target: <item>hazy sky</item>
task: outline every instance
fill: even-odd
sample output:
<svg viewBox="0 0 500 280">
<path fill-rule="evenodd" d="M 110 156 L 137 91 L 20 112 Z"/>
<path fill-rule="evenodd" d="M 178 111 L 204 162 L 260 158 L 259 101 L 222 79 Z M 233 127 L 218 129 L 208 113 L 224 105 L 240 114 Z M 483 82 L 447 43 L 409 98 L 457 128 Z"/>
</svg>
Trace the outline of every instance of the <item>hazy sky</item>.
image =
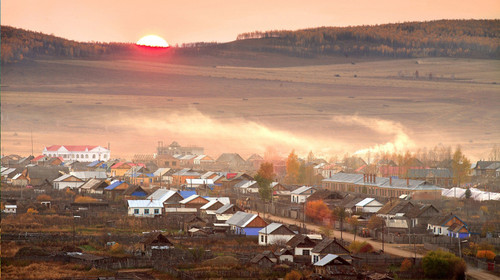
<svg viewBox="0 0 500 280">
<path fill-rule="evenodd" d="M 288 29 L 292 30 L 311 27 L 374 24 L 441 19 L 487 19 L 500 18 L 500 0 L 476 0 L 472 1 L 452 0 L 355 0 L 348 1 L 328 0 L 321 1 L 267 0 L 242 1 L 238 0 L 143 0 L 139 1 L 125 0 L 87 0 L 83 1 L 53 0 L 1 0 L 1 24 L 47 33 L 79 41 L 135 42 L 141 37 L 148 34 L 155 34 L 164 38 L 171 44 L 201 41 L 233 41 L 239 33 L 259 30 Z"/>
</svg>

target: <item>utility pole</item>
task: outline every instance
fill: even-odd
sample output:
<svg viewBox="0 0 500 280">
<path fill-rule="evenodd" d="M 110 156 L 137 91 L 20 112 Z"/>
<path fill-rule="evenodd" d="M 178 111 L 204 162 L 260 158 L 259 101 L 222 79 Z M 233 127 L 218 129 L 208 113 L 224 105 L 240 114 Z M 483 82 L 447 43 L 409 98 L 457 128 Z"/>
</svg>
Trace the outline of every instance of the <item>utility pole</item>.
<svg viewBox="0 0 500 280">
<path fill-rule="evenodd" d="M 384 241 L 385 239 L 384 234 L 385 236 L 384 232 L 384 228 L 385 220 L 382 224 L 382 251 L 385 252 L 384 245 Z"/>
</svg>

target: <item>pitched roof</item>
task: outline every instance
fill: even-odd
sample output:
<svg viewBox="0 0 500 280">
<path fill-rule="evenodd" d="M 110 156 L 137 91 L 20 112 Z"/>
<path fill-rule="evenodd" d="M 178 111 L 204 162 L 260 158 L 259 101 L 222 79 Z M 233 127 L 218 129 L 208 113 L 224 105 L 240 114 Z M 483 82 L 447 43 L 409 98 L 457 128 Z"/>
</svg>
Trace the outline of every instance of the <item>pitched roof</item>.
<svg viewBox="0 0 500 280">
<path fill-rule="evenodd" d="M 374 201 L 380 204 L 381 205 L 380 201 L 379 203 L 375 198 L 366 198 L 356 204 L 354 205 L 358 207 L 363 207 L 369 204 L 370 203 L 374 202 Z"/>
<path fill-rule="evenodd" d="M 186 198 L 183 200 L 179 201 L 180 204 L 186 204 L 193 200 L 198 198 L 200 197 L 207 201 L 208 203 L 208 200 L 207 199 L 202 197 L 199 195 L 191 195 L 190 197 Z"/>
<path fill-rule="evenodd" d="M 233 207 L 235 205 L 233 204 L 228 204 L 224 205 L 215 211 L 216 214 L 222 214 Z"/>
<path fill-rule="evenodd" d="M 171 190 L 163 189 L 159 189 L 147 197 L 147 199 L 151 199 L 161 201 L 159 202 L 163 203 L 175 194 L 176 192 Z"/>
<path fill-rule="evenodd" d="M 309 244 L 309 246 L 314 247 L 316 244 L 316 242 L 315 242 L 306 235 L 301 234 L 297 234 L 286 243 L 286 245 L 291 247 L 294 248 L 301 244 L 306 243 L 304 244 Z"/>
<path fill-rule="evenodd" d="M 296 235 L 289 228 L 284 225 L 280 223 L 272 223 L 268 225 L 260 230 L 259 233 L 266 234 L 271 234 L 278 229 L 282 227 L 283 227 L 290 232 L 290 234 Z"/>
<path fill-rule="evenodd" d="M 327 255 L 320 259 L 318 262 L 314 263 L 314 266 L 324 266 L 329 264 L 334 261 L 337 261 L 343 263 L 341 264 L 349 265 L 349 263 L 345 260 L 339 256 L 334 254 L 327 254 Z"/>
<path fill-rule="evenodd" d="M 71 174 L 65 174 L 53 180 L 55 182 L 59 182 L 63 181 L 68 178 L 73 177 L 79 180 L 77 181 L 79 182 L 83 182 L 83 180 Z"/>
<path fill-rule="evenodd" d="M 312 189 L 312 187 L 304 186 L 301 187 L 291 192 L 291 194 L 294 194 L 299 195 L 303 193 Z"/>
<path fill-rule="evenodd" d="M 226 221 L 226 223 L 232 225 L 240 227 L 244 227 L 250 223 L 252 221 L 259 215 L 256 214 L 248 213 L 240 211 L 238 211 L 230 218 Z"/>
<path fill-rule="evenodd" d="M 103 180 L 97 179 L 89 179 L 88 181 L 83 184 L 80 188 L 81 189 L 95 189 L 99 187 L 100 185 L 104 183 L 107 187 L 107 183 Z"/>
<path fill-rule="evenodd" d="M 150 245 L 154 243 L 158 243 L 165 244 L 173 245 L 173 243 L 166 237 L 162 234 L 159 232 L 152 232 L 147 234 L 146 233 L 143 237 L 142 242 L 143 243 L 147 245 Z"/>
<path fill-rule="evenodd" d="M 104 189 L 107 190 L 112 190 L 124 183 L 126 182 L 123 181 L 116 181 L 114 182 Z"/>
<path fill-rule="evenodd" d="M 429 224 L 434 225 L 443 226 L 449 221 L 455 217 L 456 218 L 466 225 L 466 223 L 462 221 L 459 217 L 452 213 L 448 213 L 450 214 L 438 215 L 436 216 L 431 218 L 428 223 Z"/>
<path fill-rule="evenodd" d="M 407 206 L 409 206 L 409 208 L 408 213 L 414 206 L 414 205 L 411 201 L 403 200 L 399 200 L 395 202 L 391 201 L 385 204 L 377 213 L 377 214 L 381 214 L 394 215 L 398 213 L 402 213 L 403 209 Z"/>
<path fill-rule="evenodd" d="M 434 206 L 431 204 L 424 204 L 426 205 L 422 205 L 414 207 L 408 212 L 404 215 L 407 217 L 410 218 L 417 218 L 430 208 L 432 208 L 436 209 L 439 214 L 439 209 L 438 209 Z"/>
<path fill-rule="evenodd" d="M 69 151 L 89 151 L 99 146 L 81 145 L 51 145 L 53 146 L 46 147 L 47 151 L 57 151 L 62 147 Z"/>
<path fill-rule="evenodd" d="M 409 169 L 408 172 L 408 177 L 413 178 L 424 178 L 429 176 L 432 175 L 432 177 L 447 178 L 451 178 L 453 177 L 452 173 L 449 169 L 443 168 L 433 168 L 431 169 Z"/>
<path fill-rule="evenodd" d="M 217 203 L 221 203 L 221 204 L 223 203 L 215 199 L 214 199 L 212 200 L 211 200 L 201 207 L 200 208 L 201 210 L 205 210 L 211 207 L 215 204 Z"/>
<path fill-rule="evenodd" d="M 127 200 L 128 206 L 130 208 L 162 208 L 163 206 L 164 205 L 160 202 L 156 200 Z"/>
<path fill-rule="evenodd" d="M 337 243 L 335 244 L 343 251 L 348 254 L 351 252 L 339 243 L 337 242 L 336 238 L 331 239 L 329 238 L 325 238 L 313 248 L 311 252 L 317 253 L 321 253 L 322 251 L 333 243 Z"/>
<path fill-rule="evenodd" d="M 179 194 L 185 199 L 193 195 L 196 195 L 196 191 L 179 191 Z"/>
</svg>

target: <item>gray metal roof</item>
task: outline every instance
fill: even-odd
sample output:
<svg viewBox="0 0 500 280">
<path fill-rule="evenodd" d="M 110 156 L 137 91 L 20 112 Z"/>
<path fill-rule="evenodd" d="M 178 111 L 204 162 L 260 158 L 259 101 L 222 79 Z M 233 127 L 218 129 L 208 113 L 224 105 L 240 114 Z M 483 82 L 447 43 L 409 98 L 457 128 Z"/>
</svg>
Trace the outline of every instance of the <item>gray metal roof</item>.
<svg viewBox="0 0 500 280">
<path fill-rule="evenodd" d="M 328 264 L 332 261 L 339 257 L 338 255 L 331 254 L 327 254 L 325 257 L 321 258 L 318 262 L 314 263 L 314 266 L 323 266 Z"/>
<path fill-rule="evenodd" d="M 302 193 L 307 191 L 313 188 L 311 187 L 303 186 L 291 192 L 291 194 L 302 194 Z"/>
<path fill-rule="evenodd" d="M 244 227 L 250 222 L 258 216 L 255 214 L 238 211 L 230 218 L 226 221 L 226 223 L 232 225 L 240 227 Z"/>
<path fill-rule="evenodd" d="M 218 209 L 217 209 L 215 213 L 218 214 L 222 214 L 229 209 L 235 205 L 232 204 L 227 204 L 223 206 Z"/>
<path fill-rule="evenodd" d="M 337 173 L 335 174 L 334 174 L 329 178 L 323 180 L 323 181 L 332 182 L 339 182 L 354 183 L 358 183 L 359 181 L 363 181 L 363 174 L 342 173 Z"/>
<path fill-rule="evenodd" d="M 270 234 L 282 226 L 284 225 L 280 223 L 272 223 L 267 226 L 263 228 L 259 231 L 259 233 L 266 234 Z"/>
<path fill-rule="evenodd" d="M 147 197 L 147 199 L 151 199 L 161 201 L 159 202 L 163 203 L 176 193 L 175 191 L 164 189 L 159 189 L 154 192 L 154 193 Z"/>
</svg>

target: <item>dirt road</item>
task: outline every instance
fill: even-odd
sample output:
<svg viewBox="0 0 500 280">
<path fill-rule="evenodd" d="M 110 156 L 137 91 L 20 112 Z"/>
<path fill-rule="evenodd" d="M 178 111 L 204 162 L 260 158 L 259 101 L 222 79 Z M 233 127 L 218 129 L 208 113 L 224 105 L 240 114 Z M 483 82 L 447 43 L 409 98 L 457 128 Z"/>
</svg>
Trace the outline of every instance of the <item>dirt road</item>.
<svg viewBox="0 0 500 280">
<path fill-rule="evenodd" d="M 392 255 L 409 258 L 417 257 L 422 259 L 423 255 L 405 250 L 399 248 L 400 245 L 396 244 L 392 244 L 384 243 L 384 252 Z M 500 278 L 492 274 L 485 272 L 485 271 L 468 266 L 467 275 L 474 279 L 481 280 L 485 280 L 500 279 Z M 302 226 L 302 222 L 293 219 L 275 216 L 269 214 L 265 214 L 265 215 L 266 219 L 274 221 L 288 224 L 293 225 Z M 365 241 L 371 244 L 375 250 L 382 249 L 382 243 L 374 240 L 356 236 L 356 241 Z M 306 223 L 305 226 L 308 230 L 319 232 L 321 231 L 320 226 L 314 225 L 315 224 Z M 348 241 L 354 241 L 354 235 L 347 232 L 342 232 L 342 238 Z M 333 236 L 339 239 L 341 235 L 340 231 L 332 230 L 332 236 Z M 257 214 L 257 211 L 249 211 L 252 212 Z"/>
</svg>

